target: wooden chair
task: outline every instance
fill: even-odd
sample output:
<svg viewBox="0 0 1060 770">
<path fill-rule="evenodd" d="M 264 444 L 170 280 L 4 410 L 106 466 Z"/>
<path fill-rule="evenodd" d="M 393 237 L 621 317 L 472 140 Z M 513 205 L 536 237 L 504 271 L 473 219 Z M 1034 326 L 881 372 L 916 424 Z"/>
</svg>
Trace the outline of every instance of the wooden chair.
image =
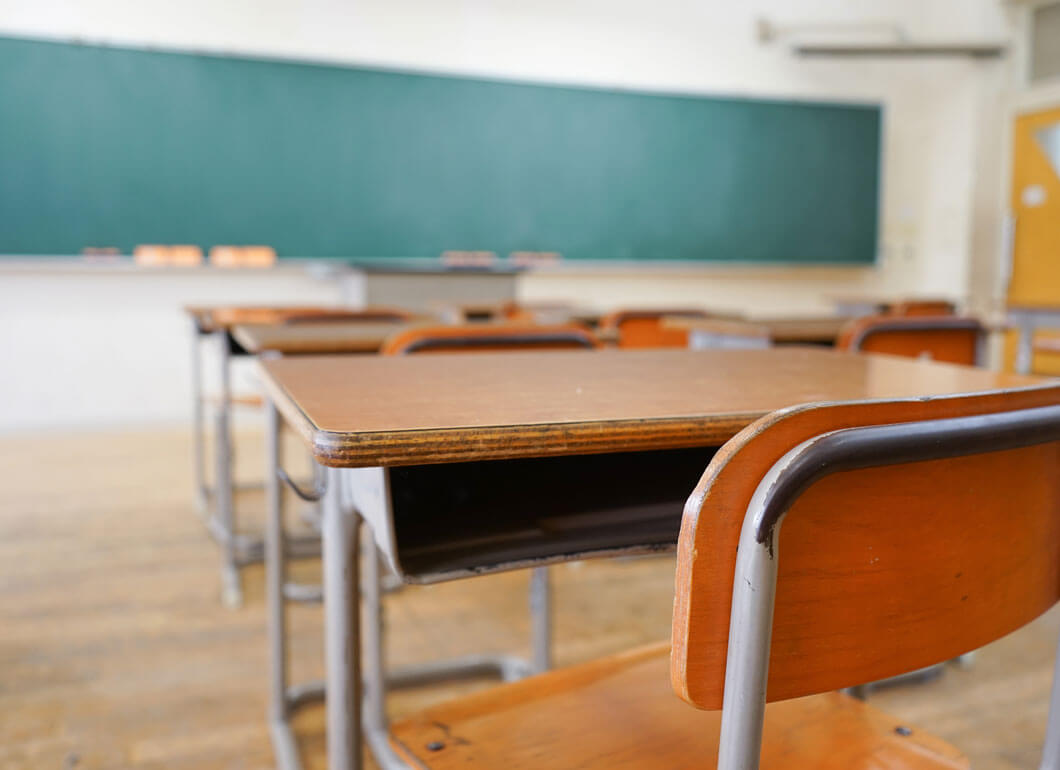
<svg viewBox="0 0 1060 770">
<path fill-rule="evenodd" d="M 711 313 L 697 309 L 671 308 L 673 309 L 645 309 L 616 311 L 601 319 L 599 326 L 602 333 L 612 332 L 617 333 L 618 346 L 624 348 L 663 348 L 668 347 L 683 348 L 688 346 L 688 334 L 687 330 L 666 327 L 663 320 L 668 317 L 711 318 Z"/>
<path fill-rule="evenodd" d="M 574 325 L 489 324 L 467 324 L 452 326 L 428 326 L 412 328 L 398 332 L 384 343 L 380 353 L 387 354 L 477 352 L 496 352 L 520 350 L 594 349 L 600 346 L 595 337 L 585 329 Z"/>
<path fill-rule="evenodd" d="M 888 314 L 900 316 L 924 316 L 953 315 L 956 311 L 955 304 L 951 301 L 939 299 L 923 299 L 919 300 L 905 300 L 894 303 L 888 309 Z"/>
<path fill-rule="evenodd" d="M 883 353 L 914 358 L 927 358 L 943 362 L 978 366 L 984 361 L 986 330 L 977 319 L 957 316 L 918 316 L 904 317 L 885 315 L 877 315 L 854 319 L 844 327 L 837 342 L 837 349 L 875 353 Z"/>
<path fill-rule="evenodd" d="M 857 770 L 872 768 L 963 768 L 969 765 L 957 748 L 834 690 L 940 662 L 997 639 L 1036 618 L 1060 599 L 1060 387 L 1047 386 L 984 394 L 916 400 L 802 406 L 769 414 L 740 433 L 718 451 L 686 504 L 678 547 L 672 647 L 645 648 L 518 682 L 435 707 L 393 726 L 391 744 L 415 766 L 434 768 L 705 768 L 805 768 Z M 1060 768 L 1060 687 L 1054 686 L 1042 768 Z"/>
</svg>

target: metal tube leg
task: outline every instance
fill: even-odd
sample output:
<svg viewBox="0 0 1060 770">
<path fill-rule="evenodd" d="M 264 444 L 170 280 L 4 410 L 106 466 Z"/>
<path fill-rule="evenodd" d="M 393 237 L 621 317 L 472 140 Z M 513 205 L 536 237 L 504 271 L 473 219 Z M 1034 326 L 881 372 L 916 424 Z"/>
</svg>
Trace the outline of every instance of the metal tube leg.
<svg viewBox="0 0 1060 770">
<path fill-rule="evenodd" d="M 765 544 L 754 542 L 754 521 L 748 516 L 743 525 L 737 558 L 726 665 L 717 770 L 758 770 L 766 699 L 769 658 L 776 585 L 777 565 L 776 555 L 777 531 L 773 531 L 771 543 Z"/>
<path fill-rule="evenodd" d="M 550 669 L 552 664 L 552 626 L 550 573 L 548 567 L 538 567 L 531 570 L 530 587 L 530 605 L 532 629 L 532 659 L 535 673 L 541 673 Z"/>
<path fill-rule="evenodd" d="M 277 766 L 283 770 L 290 770 L 301 767 L 297 746 L 290 723 L 292 705 L 289 699 L 286 612 L 284 589 L 286 578 L 286 548 L 281 489 L 279 475 L 279 414 L 270 399 L 265 406 L 266 439 L 265 465 L 266 523 L 264 557 L 265 561 L 270 669 L 269 718 L 270 730 Z"/>
<path fill-rule="evenodd" d="M 215 421 L 216 468 L 215 491 L 216 517 L 222 533 L 222 549 L 224 561 L 222 568 L 222 600 L 227 607 L 239 607 L 242 602 L 242 592 L 236 552 L 236 533 L 232 484 L 230 419 L 230 359 L 226 332 L 220 332 L 216 336 L 221 347 L 219 355 L 221 368 L 220 402 Z"/>
<path fill-rule="evenodd" d="M 192 365 L 191 369 L 193 402 L 192 421 L 194 491 L 197 508 L 200 514 L 205 516 L 208 512 L 208 504 L 209 496 L 206 479 L 205 442 L 202 371 L 201 353 L 202 339 L 197 323 L 192 322 Z"/>
<path fill-rule="evenodd" d="M 278 412 L 270 400 L 266 405 L 266 466 L 265 488 L 266 492 L 266 541 L 265 545 L 266 589 L 270 659 L 272 664 L 270 687 L 270 719 L 276 721 L 287 721 L 288 711 L 286 698 L 287 688 L 286 622 L 283 586 L 286 578 L 285 549 L 280 485 L 277 472 L 279 459 L 278 444 Z"/>
<path fill-rule="evenodd" d="M 1040 770 L 1060 770 L 1060 644 L 1058 644 L 1057 656 L 1054 665 L 1054 677 L 1052 686 L 1046 733 Z"/>
<path fill-rule="evenodd" d="M 365 730 L 387 730 L 386 702 L 386 678 L 384 640 L 385 636 L 384 628 L 385 620 L 382 596 L 379 553 L 373 539 L 365 537 L 366 541 L 363 552 L 364 561 L 362 574 L 363 580 L 362 598 L 364 627 L 362 634 L 366 711 L 364 716 Z"/>
<path fill-rule="evenodd" d="M 359 519 L 351 512 L 344 509 L 341 485 L 342 478 L 338 469 L 327 469 L 328 485 L 323 507 L 322 540 L 324 582 L 327 752 L 329 770 L 358 770 L 362 767 L 361 744 L 361 694 L 359 628 Z"/>
<path fill-rule="evenodd" d="M 1025 319 L 1020 323 L 1018 343 L 1015 364 L 1017 373 L 1024 374 L 1029 374 L 1032 368 L 1033 354 L 1033 347 L 1034 325 L 1030 320 Z"/>
</svg>

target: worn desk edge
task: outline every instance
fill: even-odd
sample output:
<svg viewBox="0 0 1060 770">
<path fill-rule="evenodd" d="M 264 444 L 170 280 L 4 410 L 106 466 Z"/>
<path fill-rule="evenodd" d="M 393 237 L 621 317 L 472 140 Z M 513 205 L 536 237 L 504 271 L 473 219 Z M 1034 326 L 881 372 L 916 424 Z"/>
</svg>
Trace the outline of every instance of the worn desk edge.
<svg viewBox="0 0 1060 770">
<path fill-rule="evenodd" d="M 621 451 L 659 450 L 722 445 L 751 423 L 771 412 L 757 410 L 706 416 L 688 415 L 654 419 L 630 419 L 585 421 L 368 432 L 354 435 L 320 429 L 259 364 L 259 373 L 268 395 L 287 423 L 298 432 L 319 464 L 341 468 L 371 467 L 606 453 L 621 445 Z M 898 399 L 865 399 L 846 402 L 827 401 L 796 403 L 782 407 L 788 409 L 838 403 L 856 403 L 865 404 L 892 401 L 910 402 L 961 397 L 1014 390 L 1060 389 L 1060 383 L 1046 381 L 1025 386 L 907 397 Z M 542 452 L 540 446 L 548 441 L 549 451 Z"/>
</svg>

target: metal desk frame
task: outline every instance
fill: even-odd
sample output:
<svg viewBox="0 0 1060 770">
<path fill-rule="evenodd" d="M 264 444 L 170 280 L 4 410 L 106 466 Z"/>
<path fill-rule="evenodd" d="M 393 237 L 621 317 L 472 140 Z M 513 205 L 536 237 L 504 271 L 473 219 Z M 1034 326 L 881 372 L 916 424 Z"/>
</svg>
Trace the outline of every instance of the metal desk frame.
<svg viewBox="0 0 1060 770">
<path fill-rule="evenodd" d="M 329 762 L 336 767 L 361 768 L 360 741 L 362 736 L 383 770 L 403 770 L 409 767 L 389 746 L 386 706 L 387 690 L 484 675 L 496 675 L 504 681 L 514 681 L 551 667 L 551 587 L 547 566 L 532 568 L 529 600 L 532 625 L 532 661 L 505 654 L 472 654 L 457 658 L 399 667 L 386 667 L 384 650 L 383 569 L 371 522 L 378 527 L 391 516 L 389 491 L 384 468 L 342 469 L 320 467 L 321 488 L 308 492 L 295 487 L 281 467 L 279 450 L 280 416 L 272 400 L 266 400 L 266 496 L 267 518 L 265 552 L 270 664 L 269 728 L 278 766 L 284 770 L 299 770 L 302 766 L 290 720 L 303 704 L 326 700 Z M 321 550 L 323 561 L 323 587 L 305 586 L 287 581 L 287 559 L 294 557 L 283 524 L 282 481 L 287 481 L 302 499 L 322 501 Z M 286 607 L 288 601 L 325 604 L 325 637 L 326 681 L 291 685 L 288 676 Z M 369 536 L 361 541 L 361 522 L 365 523 Z M 325 692 L 342 693 L 339 698 L 325 698 Z"/>
<path fill-rule="evenodd" d="M 264 561 L 264 537 L 239 534 L 236 527 L 234 494 L 235 486 L 232 475 L 233 442 L 231 431 L 231 365 L 233 341 L 228 329 L 204 330 L 194 317 L 192 323 L 193 466 L 196 509 L 211 536 L 220 547 L 222 557 L 221 572 L 222 600 L 227 607 L 240 607 L 243 599 L 240 571 L 243 566 Z M 203 346 L 208 341 L 215 346 L 220 381 L 213 421 L 214 467 L 214 483 L 212 489 L 208 483 L 205 453 L 207 439 L 204 378 L 203 373 Z M 320 543 L 316 537 L 291 539 L 288 548 L 292 555 L 307 557 L 319 554 Z"/>
</svg>

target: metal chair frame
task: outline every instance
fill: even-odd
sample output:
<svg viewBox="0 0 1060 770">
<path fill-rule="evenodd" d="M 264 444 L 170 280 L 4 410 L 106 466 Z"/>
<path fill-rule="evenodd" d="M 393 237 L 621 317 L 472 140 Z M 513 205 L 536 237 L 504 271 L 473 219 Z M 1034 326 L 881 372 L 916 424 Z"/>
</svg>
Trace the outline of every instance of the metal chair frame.
<svg viewBox="0 0 1060 770">
<path fill-rule="evenodd" d="M 778 564 L 779 530 L 786 514 L 798 497 L 817 480 L 837 472 L 898 464 L 967 456 L 1060 441 L 1060 405 L 977 416 L 845 429 L 823 434 L 798 445 L 782 457 L 762 478 L 745 514 L 737 557 L 727 654 L 718 763 L 719 770 L 753 770 L 759 766 Z M 1054 677 L 1041 770 L 1060 770 L 1060 647 Z"/>
</svg>

